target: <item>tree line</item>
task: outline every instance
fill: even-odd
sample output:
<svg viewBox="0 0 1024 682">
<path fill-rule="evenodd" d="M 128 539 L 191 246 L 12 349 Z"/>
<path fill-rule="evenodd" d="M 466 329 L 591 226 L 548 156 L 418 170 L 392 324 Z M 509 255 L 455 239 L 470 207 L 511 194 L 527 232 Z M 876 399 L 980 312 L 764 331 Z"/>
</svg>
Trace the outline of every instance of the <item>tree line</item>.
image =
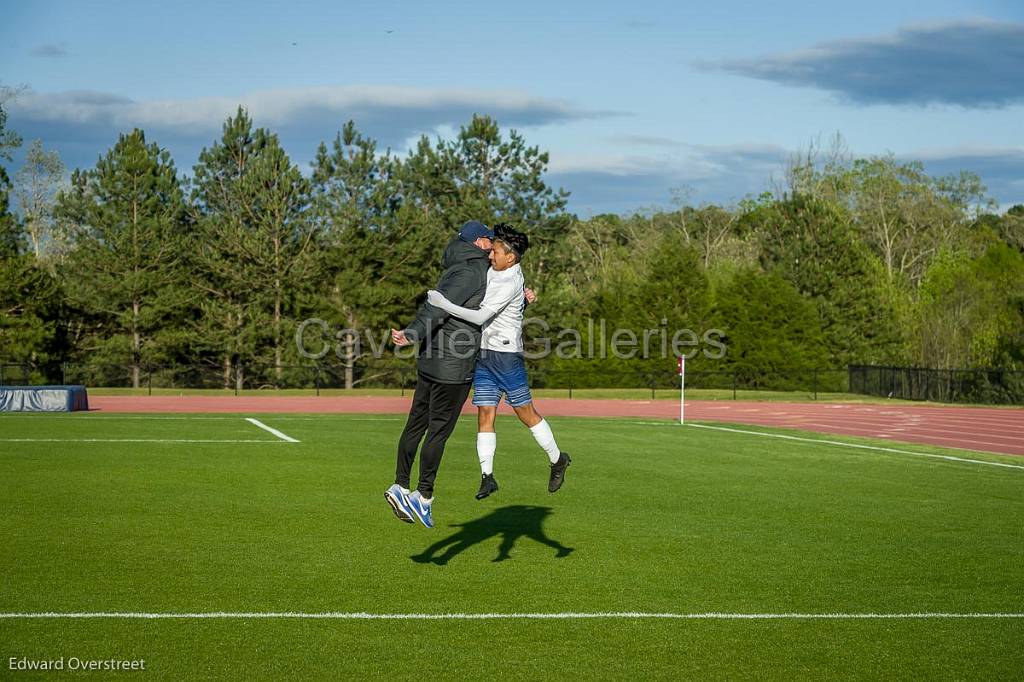
<svg viewBox="0 0 1024 682">
<path fill-rule="evenodd" d="M 791 162 L 782 188 L 728 206 L 679 204 L 675 209 L 579 218 L 566 210 L 568 193 L 548 185 L 548 155 L 487 116 L 474 116 L 452 139 L 422 139 L 402 156 L 381 148 L 350 121 L 318 148 L 308 173 L 292 162 L 272 130 L 257 127 L 240 107 L 186 175 L 166 151 L 139 129 L 124 133 L 92 168 L 75 169 L 67 182 L 60 158 L 37 141 L 27 145 L 23 167 L 9 174 L 3 167 L 22 143 L 0 109 L 0 361 L 30 365 L 40 379 L 53 377 L 62 361 L 122 367 L 137 387 L 147 366 L 184 365 L 206 366 L 223 386 L 243 385 L 259 367 L 259 385 L 287 385 L 295 364 L 309 364 L 296 347 L 295 332 L 304 319 L 319 318 L 335 329 L 383 330 L 406 323 L 438 275 L 443 247 L 466 219 L 513 223 L 532 239 L 523 270 L 541 299 L 529 309 L 531 344 L 575 338 L 579 349 L 536 360 L 539 369 L 592 376 L 592 383 L 615 383 L 630 373 L 668 365 L 659 352 L 626 357 L 606 352 L 612 340 L 594 325 L 652 335 L 655 347 L 678 330 L 690 330 L 685 347 L 698 351 L 712 329 L 726 349 L 723 357 L 693 356 L 693 369 L 739 370 L 752 380 L 794 367 L 844 368 L 848 363 L 903 364 L 941 368 L 980 367 L 1024 368 L 1024 205 L 998 215 L 975 174 L 931 178 L 920 165 L 889 156 L 862 158 L 811 151 Z M 370 385 L 409 360 L 373 353 L 350 335 L 330 340 L 342 349 L 318 361 L 336 367 L 345 386 Z"/>
</svg>

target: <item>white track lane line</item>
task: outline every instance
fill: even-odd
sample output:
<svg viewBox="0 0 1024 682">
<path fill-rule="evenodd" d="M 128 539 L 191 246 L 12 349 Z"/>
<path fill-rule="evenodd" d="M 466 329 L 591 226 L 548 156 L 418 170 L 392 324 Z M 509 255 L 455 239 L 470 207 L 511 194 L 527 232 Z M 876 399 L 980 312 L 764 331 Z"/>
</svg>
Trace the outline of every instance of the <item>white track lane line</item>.
<svg viewBox="0 0 1024 682">
<path fill-rule="evenodd" d="M 300 441 L 289 436 L 276 429 L 270 427 L 258 420 L 250 417 L 251 418 L 245 418 L 246 421 L 274 435 L 284 441 L 292 443 L 299 443 Z"/>
<path fill-rule="evenodd" d="M 981 445 L 1006 448 L 1015 446 L 1019 446 L 1021 439 L 1011 439 L 1017 442 L 997 442 L 971 439 L 964 437 L 951 437 L 935 435 L 933 431 L 923 430 L 918 427 L 907 427 L 898 433 L 908 441 L 912 437 L 920 439 L 928 438 L 937 441 L 975 445 Z M 860 427 L 851 427 L 840 424 L 817 422 L 803 422 L 787 426 L 788 428 L 815 427 L 827 429 L 829 433 L 840 433 L 844 435 L 865 435 L 875 438 L 878 433 L 892 430 L 884 426 L 874 428 Z M 953 445 L 949 447 L 961 447 L 961 449 L 972 449 L 985 450 L 985 448 L 972 448 Z M 1015 454 L 1013 453 L 1000 453 L 996 452 L 992 454 Z M 893 431 L 893 436 L 897 435 Z"/>
<path fill-rule="evenodd" d="M 821 439 L 814 439 L 781 434 L 771 433 L 700 424 L 689 423 L 685 426 L 736 433 L 775 438 L 811 443 L 822 444 L 915 456 L 1006 468 L 1024 470 L 1024 466 L 1018 465 L 959 457 L 876 446 Z"/>
<path fill-rule="evenodd" d="M 58 612 L 21 613 L 0 613 L 0 619 L 142 619 L 146 620 L 181 619 L 193 620 L 212 619 L 301 619 L 344 620 L 471 620 L 538 619 L 562 620 L 577 619 L 668 619 L 691 620 L 910 620 L 969 619 L 1024 619 L 1024 613 L 1000 612 L 982 613 L 924 612 L 892 613 L 807 613 L 792 612 L 772 613 L 738 613 L 716 612 L 696 613 L 622 612 L 498 613 L 377 613 L 355 612 L 208 612 L 186 613 L 105 612 L 62 613 Z"/>
<path fill-rule="evenodd" d="M 998 432 L 983 430 L 975 428 L 956 428 L 950 424 L 908 420 L 864 419 L 848 419 L 836 420 L 833 414 L 793 419 L 794 422 L 812 424 L 827 424 L 834 428 L 847 427 L 874 429 L 889 429 L 895 427 L 938 433 L 965 434 L 972 437 L 981 437 L 1008 440 L 1018 442 L 1024 442 L 1024 431 L 1002 431 Z"/>
</svg>

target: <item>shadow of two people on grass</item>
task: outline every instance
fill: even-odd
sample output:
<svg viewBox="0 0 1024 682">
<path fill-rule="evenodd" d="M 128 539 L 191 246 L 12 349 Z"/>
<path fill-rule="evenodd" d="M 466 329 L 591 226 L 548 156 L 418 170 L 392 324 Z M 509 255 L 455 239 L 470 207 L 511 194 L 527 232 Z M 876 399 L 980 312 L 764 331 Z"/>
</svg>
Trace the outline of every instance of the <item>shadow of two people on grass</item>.
<svg viewBox="0 0 1024 682">
<path fill-rule="evenodd" d="M 501 539 L 498 555 L 491 561 L 499 562 L 509 559 L 513 548 L 520 538 L 525 537 L 556 550 L 555 558 L 564 558 L 575 550 L 547 536 L 543 528 L 543 521 L 554 512 L 550 507 L 514 505 L 497 509 L 481 518 L 461 524 L 454 524 L 450 527 L 459 529 L 451 535 L 436 542 L 420 553 L 411 557 L 414 562 L 444 565 L 457 555 L 482 542 L 500 535 Z"/>
</svg>

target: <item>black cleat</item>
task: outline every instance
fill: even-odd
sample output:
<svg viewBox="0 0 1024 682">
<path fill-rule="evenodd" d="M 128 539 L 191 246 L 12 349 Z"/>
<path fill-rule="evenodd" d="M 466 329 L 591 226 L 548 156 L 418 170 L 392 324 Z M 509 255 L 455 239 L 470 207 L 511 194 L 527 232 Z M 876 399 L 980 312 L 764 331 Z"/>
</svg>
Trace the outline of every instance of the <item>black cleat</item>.
<svg viewBox="0 0 1024 682">
<path fill-rule="evenodd" d="M 475 496 L 477 500 L 483 499 L 493 493 L 498 491 L 499 488 L 493 474 L 483 474 L 482 477 L 480 487 Z"/>
<path fill-rule="evenodd" d="M 554 464 L 551 465 L 551 469 L 548 488 L 549 492 L 553 493 L 559 490 L 564 481 L 565 471 L 572 460 L 567 453 L 561 451 L 559 460 Z"/>
</svg>

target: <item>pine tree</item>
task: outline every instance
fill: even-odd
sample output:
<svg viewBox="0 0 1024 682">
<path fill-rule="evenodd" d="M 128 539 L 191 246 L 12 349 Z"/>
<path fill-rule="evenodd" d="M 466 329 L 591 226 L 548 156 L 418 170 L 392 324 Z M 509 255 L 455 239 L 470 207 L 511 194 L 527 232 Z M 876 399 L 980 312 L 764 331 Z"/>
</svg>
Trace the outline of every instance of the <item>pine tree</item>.
<svg viewBox="0 0 1024 682">
<path fill-rule="evenodd" d="M 20 252 L 19 243 L 22 234 L 21 227 L 15 217 L 10 211 L 10 192 L 11 188 L 10 177 L 5 166 L 0 163 L 0 255 L 8 255 Z M 13 97 L 13 92 L 4 86 L 0 86 L 0 161 L 12 162 L 12 152 L 20 146 L 22 141 L 19 135 L 6 127 L 7 115 L 5 105 L 8 100 Z"/>
<path fill-rule="evenodd" d="M 259 328 L 253 318 L 254 291 L 241 280 L 236 251 L 220 241 L 233 230 L 250 233 L 256 229 L 242 208 L 238 185 L 255 158 L 266 148 L 268 141 L 265 129 L 253 130 L 251 119 L 240 106 L 235 115 L 224 123 L 221 139 L 211 147 L 203 149 L 193 170 L 190 207 L 196 227 L 198 247 L 192 255 L 194 277 L 192 282 L 198 293 L 199 311 L 195 323 L 197 356 L 219 358 L 224 388 L 229 388 L 233 378 L 240 389 L 244 380 L 243 363 L 255 361 L 259 344 Z"/>
<path fill-rule="evenodd" d="M 7 251 L 0 256 L 0 346 L 3 350 L 0 362 L 13 362 L 31 367 L 38 377 L 42 378 L 47 362 L 57 360 L 61 350 L 62 331 L 58 324 L 61 314 L 61 293 L 58 281 L 29 253 L 14 253 Z"/>
<path fill-rule="evenodd" d="M 225 124 L 222 140 L 203 152 L 196 167 L 193 199 L 198 207 L 198 229 L 204 245 L 198 256 L 204 284 L 219 303 L 205 312 L 214 318 L 206 329 L 219 329 L 209 340 L 226 344 L 220 348 L 224 358 L 243 355 L 245 360 L 269 362 L 273 368 L 272 383 L 282 382 L 286 355 L 290 354 L 295 323 L 292 314 L 300 300 L 307 295 L 318 265 L 314 256 L 316 225 L 309 214 L 309 185 L 281 147 L 277 136 L 263 129 L 252 130 L 247 113 L 241 109 Z"/>
<path fill-rule="evenodd" d="M 565 210 L 569 193 L 549 187 L 544 179 L 550 156 L 535 146 L 528 146 L 523 136 L 513 129 L 505 138 L 496 120 L 486 116 L 475 115 L 453 140 L 438 143 L 438 154 L 455 190 L 442 196 L 442 207 L 449 219 L 456 219 L 454 227 L 466 220 L 480 220 L 488 224 L 508 222 L 529 235 L 531 240 L 530 256 L 523 266 L 530 283 L 540 287 L 546 280 L 553 262 L 565 255 L 556 249 L 573 220 Z"/>
<path fill-rule="evenodd" d="M 185 247 L 183 195 L 170 154 L 154 143 L 147 144 L 143 130 L 121 135 L 112 149 L 91 170 L 74 172 L 70 189 L 58 195 L 57 214 L 72 227 L 72 244 L 67 272 L 69 301 L 79 309 L 88 322 L 88 342 L 82 350 L 93 352 L 91 359 L 130 364 L 132 385 L 138 388 L 143 365 L 173 357 L 181 347 L 180 319 L 189 299 L 181 262 Z"/>
<path fill-rule="evenodd" d="M 347 330 L 338 341 L 345 389 L 357 384 L 356 366 L 368 362 L 372 350 L 365 335 L 388 329 L 409 300 L 420 292 L 408 286 L 409 275 L 419 269 L 417 260 L 410 256 L 423 247 L 413 234 L 418 224 L 400 220 L 401 195 L 397 171 L 401 164 L 387 152 L 378 155 L 375 141 L 360 134 L 351 120 L 335 137 L 330 152 L 323 143 L 318 147 L 312 178 L 314 211 L 323 235 L 322 263 L 328 285 L 318 301 L 321 314 L 336 330 Z"/>
<path fill-rule="evenodd" d="M 776 272 L 796 287 L 800 293 L 814 301 L 818 309 L 832 365 L 840 367 L 852 362 L 875 362 L 887 360 L 900 346 L 897 315 L 887 291 L 881 284 L 886 279 L 880 262 L 856 236 L 847 213 L 842 207 L 821 199 L 798 194 L 760 209 L 758 216 L 762 267 L 768 272 Z"/>
<path fill-rule="evenodd" d="M 753 267 L 738 273 L 717 295 L 712 317 L 713 325 L 725 331 L 722 341 L 728 348 L 720 366 L 735 371 L 747 387 L 789 388 L 778 379 L 794 368 L 820 368 L 826 364 L 828 354 L 817 308 L 812 300 L 804 297 L 787 281 L 777 273 L 764 273 Z"/>
</svg>

